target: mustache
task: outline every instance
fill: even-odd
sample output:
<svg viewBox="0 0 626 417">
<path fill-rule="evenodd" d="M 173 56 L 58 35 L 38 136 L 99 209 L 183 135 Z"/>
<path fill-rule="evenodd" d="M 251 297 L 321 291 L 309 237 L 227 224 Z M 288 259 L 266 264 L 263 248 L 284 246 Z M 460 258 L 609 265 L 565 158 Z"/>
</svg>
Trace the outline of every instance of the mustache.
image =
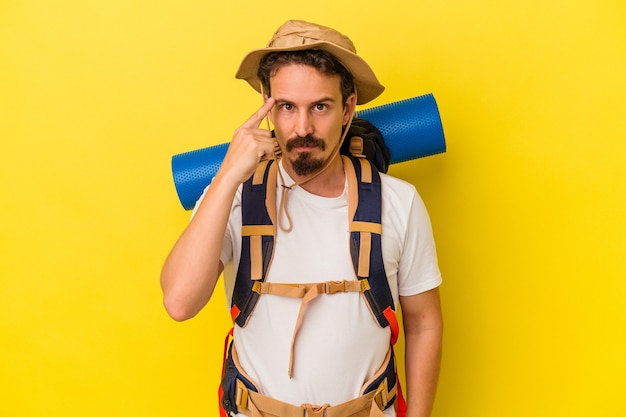
<svg viewBox="0 0 626 417">
<path fill-rule="evenodd" d="M 324 151 L 326 146 L 324 141 L 311 135 L 308 135 L 304 137 L 296 137 L 287 141 L 286 146 L 287 151 L 291 151 L 295 147 L 318 147 Z"/>
</svg>

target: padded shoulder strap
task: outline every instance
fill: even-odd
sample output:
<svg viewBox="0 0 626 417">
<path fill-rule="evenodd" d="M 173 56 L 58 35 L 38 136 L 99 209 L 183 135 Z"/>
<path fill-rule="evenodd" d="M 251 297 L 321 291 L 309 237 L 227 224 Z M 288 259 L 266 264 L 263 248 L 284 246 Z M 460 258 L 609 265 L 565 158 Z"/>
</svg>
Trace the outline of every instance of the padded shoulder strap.
<svg viewBox="0 0 626 417">
<path fill-rule="evenodd" d="M 399 328 L 395 314 L 395 306 L 384 267 L 381 242 L 382 229 L 381 218 L 382 209 L 381 180 L 377 170 L 367 159 L 343 156 L 348 184 L 348 209 L 350 236 L 350 251 L 356 276 L 363 282 L 363 293 L 365 300 L 375 319 L 381 327 L 390 326 L 392 331 L 392 343 L 396 340 Z M 233 319 L 239 326 L 244 327 L 258 300 L 261 286 L 254 283 L 266 280 L 274 249 L 276 233 L 276 173 L 277 165 L 271 161 L 261 163 L 251 178 L 243 184 L 242 201 L 242 251 L 231 303 L 231 314 Z"/>
<path fill-rule="evenodd" d="M 363 292 L 366 301 L 374 317 L 381 327 L 392 326 L 392 341 L 396 339 L 399 330 L 395 313 L 395 307 L 384 266 L 382 251 L 382 200 L 380 175 L 376 168 L 365 158 L 356 158 L 344 156 L 344 164 L 348 178 L 348 189 L 350 228 L 350 249 L 355 272 L 359 280 L 367 280 L 369 289 Z"/>
<path fill-rule="evenodd" d="M 259 294 L 253 291 L 254 281 L 265 281 L 272 257 L 276 233 L 275 225 L 276 213 L 275 203 L 276 199 L 276 171 L 277 165 L 269 160 L 261 162 L 255 172 L 243 185 L 241 206 L 242 218 L 242 244 L 241 255 L 231 302 L 231 315 L 234 321 L 241 327 L 245 326 L 249 317 L 257 303 Z"/>
</svg>

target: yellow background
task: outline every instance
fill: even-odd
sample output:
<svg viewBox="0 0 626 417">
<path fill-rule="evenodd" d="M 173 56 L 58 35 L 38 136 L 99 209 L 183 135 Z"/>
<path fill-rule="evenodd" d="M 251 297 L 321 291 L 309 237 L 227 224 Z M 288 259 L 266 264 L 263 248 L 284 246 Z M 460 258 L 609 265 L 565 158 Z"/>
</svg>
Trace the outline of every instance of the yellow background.
<svg viewBox="0 0 626 417">
<path fill-rule="evenodd" d="M 234 128 L 258 107 L 261 99 L 233 75 L 245 52 L 263 45 L 284 19 L 295 18 L 317 21 L 348 33 L 388 89 L 372 106 L 433 92 L 439 104 L 448 144 L 448 153 L 393 166 L 390 172 L 415 184 L 430 209 L 445 283 L 441 289 L 446 323 L 444 361 L 434 416 L 626 416 L 624 380 L 626 373 L 626 198 L 626 6 L 622 0 L 406 1 L 270 3 L 255 1 L 4 0 L 0 2 L 0 402 L 1 416 L 216 416 L 216 393 L 221 365 L 222 339 L 230 325 L 221 291 L 197 318 L 182 324 L 171 321 L 162 309 L 158 279 L 163 259 L 189 218 L 175 195 L 169 163 L 174 154 L 229 141 Z"/>
</svg>

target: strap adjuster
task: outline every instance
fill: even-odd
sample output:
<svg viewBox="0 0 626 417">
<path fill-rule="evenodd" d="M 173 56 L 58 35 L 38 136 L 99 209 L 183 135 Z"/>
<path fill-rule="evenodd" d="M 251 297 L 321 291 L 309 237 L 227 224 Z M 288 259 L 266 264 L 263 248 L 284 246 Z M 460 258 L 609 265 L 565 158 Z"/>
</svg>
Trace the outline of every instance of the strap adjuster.
<svg viewBox="0 0 626 417">
<path fill-rule="evenodd" d="M 380 385 L 376 391 L 376 393 L 374 396 L 374 400 L 380 409 L 383 410 L 385 409 L 389 401 L 388 382 L 387 378 L 385 378 Z"/>
<path fill-rule="evenodd" d="M 305 416 L 308 417 L 326 417 L 327 415 L 326 411 L 330 405 L 328 404 L 324 404 L 320 406 L 309 404 L 302 404 L 301 408 L 302 407 L 305 411 Z"/>
<path fill-rule="evenodd" d="M 239 408 L 248 409 L 248 388 L 237 378 L 236 383 L 235 402 L 237 407 Z"/>
<path fill-rule="evenodd" d="M 331 281 L 323 283 L 325 284 L 324 294 L 334 294 L 340 292 L 346 292 L 346 281 Z"/>
</svg>

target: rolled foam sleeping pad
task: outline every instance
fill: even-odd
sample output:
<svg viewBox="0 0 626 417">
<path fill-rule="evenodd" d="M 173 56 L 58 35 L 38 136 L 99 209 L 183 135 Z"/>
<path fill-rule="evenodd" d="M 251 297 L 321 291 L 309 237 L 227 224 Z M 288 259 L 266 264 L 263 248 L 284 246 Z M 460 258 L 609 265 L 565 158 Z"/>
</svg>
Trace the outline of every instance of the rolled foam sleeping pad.
<svg viewBox="0 0 626 417">
<path fill-rule="evenodd" d="M 446 146 L 442 125 L 436 102 L 432 94 L 428 94 L 358 111 L 358 117 L 367 120 L 376 126 L 381 132 L 390 153 L 390 164 L 397 163 L 445 152 Z M 185 210 L 192 209 L 206 187 L 210 183 L 217 172 L 225 156 L 229 143 L 225 143 L 217 145 L 174 155 L 171 162 L 174 181 L 179 199 Z"/>
</svg>

